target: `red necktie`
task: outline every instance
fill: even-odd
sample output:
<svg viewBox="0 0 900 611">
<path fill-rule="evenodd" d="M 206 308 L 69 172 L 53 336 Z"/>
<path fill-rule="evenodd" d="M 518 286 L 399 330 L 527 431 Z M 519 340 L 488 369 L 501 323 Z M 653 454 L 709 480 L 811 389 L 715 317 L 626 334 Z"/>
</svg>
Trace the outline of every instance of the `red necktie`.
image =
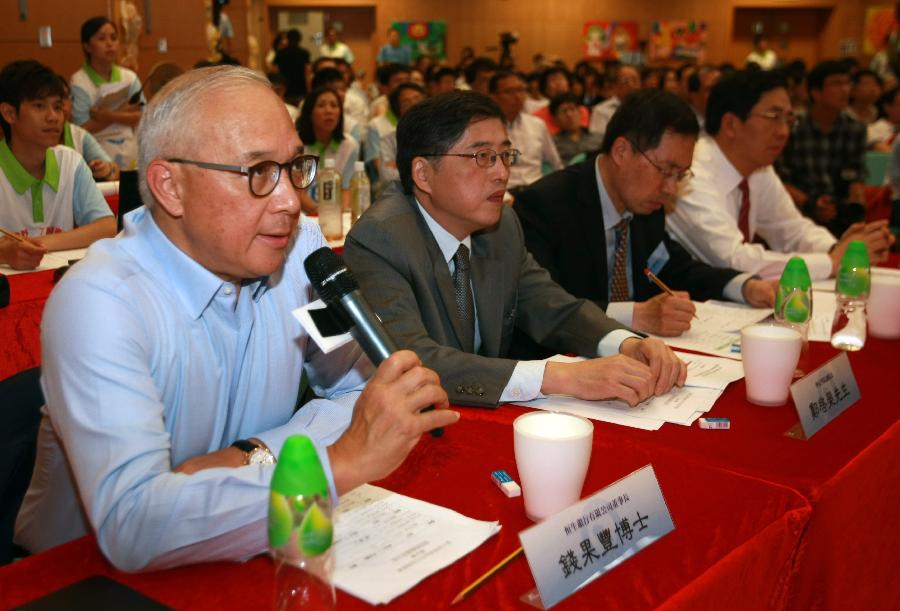
<svg viewBox="0 0 900 611">
<path fill-rule="evenodd" d="M 616 226 L 617 237 L 614 258 L 614 263 L 610 302 L 628 301 L 630 296 L 627 277 L 626 264 L 626 250 L 628 234 L 628 225 L 630 217 L 621 220 Z"/>
<path fill-rule="evenodd" d="M 742 196 L 741 206 L 739 214 L 738 226 L 742 233 L 744 238 L 744 242 L 748 243 L 752 241 L 752 237 L 750 233 L 749 226 L 750 201 L 749 192 L 749 186 L 746 177 L 739 185 Z"/>
</svg>

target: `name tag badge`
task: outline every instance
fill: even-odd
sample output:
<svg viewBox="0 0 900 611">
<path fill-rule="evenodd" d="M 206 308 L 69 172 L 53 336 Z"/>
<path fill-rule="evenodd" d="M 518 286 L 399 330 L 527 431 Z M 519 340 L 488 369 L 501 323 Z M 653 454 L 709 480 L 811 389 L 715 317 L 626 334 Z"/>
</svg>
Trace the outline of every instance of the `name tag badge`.
<svg viewBox="0 0 900 611">
<path fill-rule="evenodd" d="M 350 327 L 349 321 L 337 316 L 333 309 L 330 309 L 319 299 L 291 312 L 304 329 L 324 353 L 328 353 L 344 345 L 353 339 L 349 331 Z"/>
<path fill-rule="evenodd" d="M 670 256 L 668 251 L 664 243 L 661 241 L 648 258 L 647 265 L 651 272 L 658 275 L 664 266 L 668 263 Z"/>
<path fill-rule="evenodd" d="M 652 466 L 647 465 L 549 518 L 519 533 L 519 537 L 531 571 L 537 585 L 543 607 L 549 608 L 674 530 L 674 526 Z"/>
<path fill-rule="evenodd" d="M 808 439 L 860 399 L 860 392 L 846 352 L 843 352 L 792 385 L 790 390 L 799 418 L 803 437 Z M 793 437 L 801 437 L 800 432 L 793 429 L 786 434 Z"/>
</svg>

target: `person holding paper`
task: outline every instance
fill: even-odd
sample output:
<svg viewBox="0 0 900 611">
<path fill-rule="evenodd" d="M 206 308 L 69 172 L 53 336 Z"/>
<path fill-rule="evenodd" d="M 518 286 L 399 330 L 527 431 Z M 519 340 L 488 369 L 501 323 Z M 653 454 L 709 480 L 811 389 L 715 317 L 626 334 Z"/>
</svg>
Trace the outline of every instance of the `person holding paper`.
<svg viewBox="0 0 900 611">
<path fill-rule="evenodd" d="M 654 88 L 634 93 L 622 102 L 607 126 L 600 153 L 582 163 L 546 177 L 522 193 L 513 207 L 520 217 L 528 250 L 561 286 L 577 297 L 590 299 L 606 310 L 607 315 L 638 330 L 671 337 L 689 330 L 695 311 L 691 300 L 726 299 L 769 308 L 774 302 L 774 285 L 730 269 L 716 269 L 693 259 L 681 246 L 666 235 L 664 207 L 673 201 L 679 187 L 690 175 L 691 158 L 699 127 L 691 108 L 674 94 Z M 669 294 L 645 276 L 645 268 L 679 293 Z"/>
<path fill-rule="evenodd" d="M 81 44 L 86 58 L 82 68 L 73 74 L 70 81 L 73 101 L 72 117 L 74 122 L 93 134 L 120 169 L 127 170 L 134 169 L 137 155 L 137 146 L 134 131 L 141 117 L 141 106 L 144 102 L 141 82 L 133 71 L 117 65 L 119 46 L 118 32 L 115 25 L 106 17 L 99 16 L 86 20 L 81 27 Z"/>
<path fill-rule="evenodd" d="M 684 383 L 686 367 L 660 340 L 641 338 L 603 313 L 593 302 L 574 298 L 551 279 L 526 251 L 516 214 L 503 203 L 510 167 L 519 155 L 508 138 L 503 111 L 492 99 L 472 91 L 454 91 L 430 98 L 412 107 L 399 121 L 397 135 L 397 165 L 403 190 L 392 184 L 348 233 L 344 254 L 367 299 L 399 346 L 414 350 L 426 365 L 437 371 L 452 403 L 495 407 L 499 402 L 526 401 L 548 394 L 565 394 L 584 399 L 620 398 L 633 405 Z M 515 327 L 555 349 L 594 358 L 576 363 L 514 360 L 508 351 Z"/>
<path fill-rule="evenodd" d="M 866 242 L 873 262 L 884 261 L 893 239 L 884 221 L 852 225 L 838 240 L 826 229 L 801 214 L 772 165 L 786 145 L 795 120 L 785 82 L 777 73 L 747 70 L 721 80 L 712 90 L 708 104 L 706 129 L 710 137 L 701 139 L 695 147 L 692 166 L 693 177 L 681 190 L 677 204 L 666 221 L 668 232 L 697 258 L 711 265 L 728 267 L 770 278 L 778 277 L 787 261 L 795 254 L 803 257 L 814 280 L 832 278 L 850 241 L 860 239 Z M 757 236 L 766 241 L 762 244 L 755 240 Z"/>
<path fill-rule="evenodd" d="M 302 146 L 284 105 L 262 74 L 241 67 L 223 66 L 189 71 L 166 85 L 150 102 L 140 125 L 139 182 L 145 207 L 127 214 L 123 234 L 100 244 L 66 274 L 47 302 L 42 324 L 42 383 L 47 404 L 39 435 L 35 474 L 17 519 L 15 541 L 33 553 L 93 532 L 103 553 L 119 570 L 136 571 L 213 560 L 240 560 L 265 551 L 270 478 L 283 441 L 291 434 L 307 434 L 317 445 L 334 496 L 387 475 L 400 464 L 424 432 L 456 421 L 435 373 L 422 367 L 414 353 L 399 350 L 375 370 L 354 341 L 325 355 L 290 314 L 315 298 L 302 264 L 307 255 L 326 243 L 315 222 L 300 218 L 299 189 L 307 187 L 315 174 L 316 158 L 302 154 Z M 298 409 L 303 371 L 317 397 Z"/>
<path fill-rule="evenodd" d="M 16 269 L 33 269 L 39 266 L 44 254 L 49 251 L 83 248 L 102 238 L 115 236 L 116 229 L 115 218 L 97 187 L 83 158 L 73 149 L 58 144 L 63 131 L 63 105 L 64 83 L 52 70 L 33 60 L 11 62 L 0 71 L 0 123 L 5 137 L 0 142 L 0 228 L 14 235 L 0 238 L 0 263 Z"/>
</svg>

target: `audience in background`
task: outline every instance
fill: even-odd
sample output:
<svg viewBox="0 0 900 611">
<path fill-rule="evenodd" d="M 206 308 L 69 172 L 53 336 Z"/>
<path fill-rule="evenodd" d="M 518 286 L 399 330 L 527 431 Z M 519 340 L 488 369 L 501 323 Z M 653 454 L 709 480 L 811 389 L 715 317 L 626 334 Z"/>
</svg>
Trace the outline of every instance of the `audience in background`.
<svg viewBox="0 0 900 611">
<path fill-rule="evenodd" d="M 409 46 L 400 45 L 400 33 L 398 29 L 394 27 L 390 27 L 387 32 L 387 43 L 380 48 L 376 60 L 377 66 L 380 67 L 392 63 L 398 63 L 408 65 L 412 65 L 412 52 Z"/>
<path fill-rule="evenodd" d="M 144 101 L 141 83 L 135 73 L 116 64 L 119 52 L 118 28 L 108 18 L 100 16 L 89 19 L 82 24 L 80 35 L 82 49 L 86 59 L 81 69 L 72 75 L 70 82 L 73 102 L 72 115 L 73 122 L 95 135 L 98 141 L 119 168 L 131 170 L 135 167 L 137 155 L 137 143 L 133 132 L 141 117 L 141 106 Z"/>
<path fill-rule="evenodd" d="M 839 236 L 853 223 L 864 219 L 864 156 L 866 145 L 866 127 L 843 113 L 848 108 L 851 84 L 850 71 L 845 61 L 827 60 L 816 65 L 807 78 L 810 101 L 809 113 L 798 120 L 793 129 L 789 140 L 775 167 L 797 206 L 807 215 Z"/>
<path fill-rule="evenodd" d="M 612 116 L 627 96 L 640 88 L 640 76 L 636 68 L 621 63 L 607 71 L 607 79 L 612 85 L 612 96 L 608 99 L 593 107 L 591 114 L 589 126 L 590 131 L 602 137 Z"/>
<path fill-rule="evenodd" d="M 298 30 L 292 29 L 285 34 L 285 46 L 277 50 L 272 63 L 287 80 L 286 94 L 284 99 L 288 103 L 296 106 L 307 93 L 307 81 L 311 75 L 310 64 L 310 52 L 300 46 L 302 35 Z"/>
<path fill-rule="evenodd" d="M 877 103 L 883 92 L 883 82 L 880 76 L 871 70 L 858 70 L 852 74 L 852 84 L 850 98 L 850 104 L 845 111 L 848 116 L 861 123 L 868 125 L 876 121 L 879 115 Z"/>
<path fill-rule="evenodd" d="M 579 99 L 572 93 L 563 93 L 554 97 L 549 106 L 549 111 L 558 127 L 558 131 L 553 137 L 554 144 L 563 164 L 568 164 L 577 158 L 583 159 L 585 155 L 599 150 L 602 142 L 602 136 L 590 132 L 587 128 L 583 126 L 581 109 L 584 107 L 579 104 Z"/>
<path fill-rule="evenodd" d="M 878 100 L 879 118 L 867 127 L 867 145 L 870 150 L 890 152 L 900 127 L 900 92 L 900 88 L 896 86 L 886 91 Z"/>
<path fill-rule="evenodd" d="M 376 191 L 379 191 L 390 182 L 400 180 L 396 162 L 397 150 L 396 131 L 391 131 L 382 137 L 380 144 L 381 158 L 379 169 L 379 180 L 381 185 L 376 187 Z M 426 98 L 426 91 L 420 86 L 412 82 L 399 85 L 389 96 L 389 102 L 392 113 L 399 119 L 411 108 Z"/>
<path fill-rule="evenodd" d="M 0 142 L 0 227 L 28 239 L 17 240 L 4 236 L 0 241 L 0 262 L 16 269 L 35 269 L 48 251 L 82 248 L 101 238 L 114 236 L 116 228 L 115 218 L 95 183 L 90 170 L 81 155 L 72 148 L 59 145 L 64 123 L 63 101 L 65 90 L 62 80 L 49 68 L 32 60 L 11 62 L 0 71 L 0 124 L 4 137 Z"/>
<path fill-rule="evenodd" d="M 324 43 L 320 46 L 319 50 L 320 56 L 330 58 L 340 58 L 352 65 L 354 61 L 354 55 L 351 49 L 343 42 L 338 39 L 338 30 L 333 26 L 329 26 L 326 30 Z"/>
<path fill-rule="evenodd" d="M 554 115 L 549 107 L 549 102 L 561 94 L 571 92 L 572 76 L 565 68 L 554 66 L 544 71 L 539 80 L 542 95 L 549 101 L 547 103 L 531 113 L 543 120 L 550 134 L 554 135 L 559 132 L 560 126 L 555 120 Z M 579 103 L 577 107 L 580 125 L 587 128 L 590 120 L 590 111 Z"/>
<path fill-rule="evenodd" d="M 524 112 L 524 103 L 526 96 L 526 87 L 524 79 L 517 73 L 499 71 L 490 79 L 489 86 L 491 97 L 503 113 L 506 131 L 515 148 L 519 150 L 518 161 L 510 167 L 507 188 L 514 196 L 516 191 L 540 179 L 543 172 L 543 164 L 547 164 L 552 170 L 560 169 L 562 164 L 552 139 L 543 121 Z"/>
<path fill-rule="evenodd" d="M 769 46 L 769 42 L 768 38 L 764 33 L 758 32 L 753 35 L 753 50 L 748 55 L 745 60 L 745 64 L 749 67 L 754 64 L 763 70 L 772 70 L 777 67 L 778 59 L 776 53 Z"/>
<path fill-rule="evenodd" d="M 95 180 L 99 182 L 117 180 L 119 176 L 119 168 L 100 145 L 90 132 L 70 122 L 72 106 L 71 93 L 70 87 L 63 77 L 57 75 L 64 88 L 62 109 L 64 122 L 59 144 L 75 149 L 84 159 L 88 164 Z"/>
</svg>

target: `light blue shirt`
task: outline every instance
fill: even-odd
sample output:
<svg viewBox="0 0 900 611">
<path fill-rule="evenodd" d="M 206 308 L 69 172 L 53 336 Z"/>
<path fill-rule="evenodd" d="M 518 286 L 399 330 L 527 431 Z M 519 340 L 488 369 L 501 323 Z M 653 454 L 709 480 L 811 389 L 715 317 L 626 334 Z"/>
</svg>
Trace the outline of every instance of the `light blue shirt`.
<svg viewBox="0 0 900 611">
<path fill-rule="evenodd" d="M 535 360 L 533 361 L 518 361 L 507 384 L 499 398 L 500 403 L 507 402 L 527 401 L 545 396 L 540 392 L 547 360 Z M 435 239 L 448 266 L 451 277 L 455 271 L 454 257 L 460 245 L 464 244 L 471 253 L 471 234 L 460 241 L 435 221 L 417 200 L 417 205 L 428 227 Z M 639 336 L 625 330 L 618 329 L 609 333 L 600 340 L 597 352 L 598 356 L 610 356 L 618 354 L 620 344 L 626 339 Z M 474 342 L 474 350 L 477 354 L 481 346 L 480 323 L 478 317 L 477 306 L 473 302 L 475 317 Z"/>
<path fill-rule="evenodd" d="M 377 61 L 379 64 L 396 63 L 407 65 L 412 65 L 412 53 L 409 47 L 402 45 L 395 47 L 389 44 L 385 44 L 378 52 Z"/>
<path fill-rule="evenodd" d="M 74 266 L 52 293 L 44 313 L 42 333 L 43 385 L 47 405 L 40 435 L 35 475 L 17 520 L 16 541 L 35 552 L 94 530 L 103 553 L 118 567 L 130 571 L 196 562 L 245 558 L 265 551 L 268 489 L 274 466 L 206 469 L 189 476 L 171 471 L 187 459 L 225 448 L 237 439 L 260 438 L 277 456 L 287 435 L 305 433 L 315 442 L 336 498 L 325 446 L 336 440 L 348 425 L 360 389 L 374 368 L 354 342 L 326 355 L 318 349 L 290 312 L 315 298 L 302 264 L 306 256 L 325 242 L 316 224 L 304 219 L 282 270 L 268 278 L 244 282 L 238 291 L 179 250 L 159 229 L 149 212 L 142 208 L 128 214 L 123 235 L 94 244 L 85 260 Z M 317 395 L 327 398 L 313 400 L 294 413 L 303 369 Z"/>
</svg>

